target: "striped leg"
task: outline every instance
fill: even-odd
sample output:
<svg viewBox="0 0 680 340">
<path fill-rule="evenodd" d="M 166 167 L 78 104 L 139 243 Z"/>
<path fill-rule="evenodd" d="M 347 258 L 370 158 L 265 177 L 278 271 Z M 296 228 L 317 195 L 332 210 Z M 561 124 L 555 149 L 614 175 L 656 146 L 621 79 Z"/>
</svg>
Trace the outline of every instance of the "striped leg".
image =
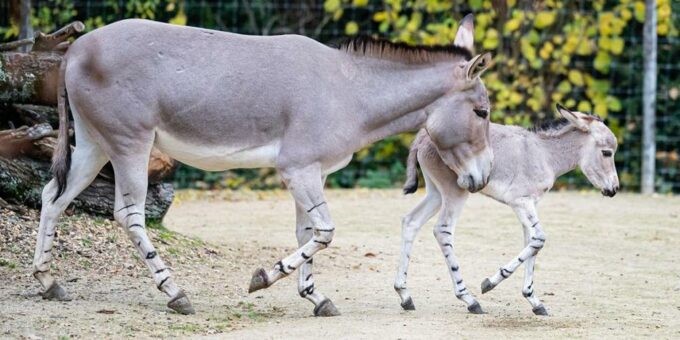
<svg viewBox="0 0 680 340">
<path fill-rule="evenodd" d="M 536 256 L 531 256 L 526 260 L 524 264 L 525 270 L 524 283 L 522 291 L 523 296 L 527 299 L 532 306 L 533 312 L 537 315 L 549 315 L 538 297 L 534 293 L 533 281 L 534 267 Z M 523 225 L 524 233 L 525 246 L 530 243 L 530 226 Z"/>
<path fill-rule="evenodd" d="M 447 264 L 448 270 L 454 285 L 455 296 L 466 303 L 468 311 L 474 314 L 482 314 L 483 310 L 474 296 L 466 287 L 463 280 L 459 264 L 455 255 L 454 246 L 454 238 L 455 226 L 460 215 L 465 202 L 469 195 L 466 191 L 455 188 L 455 193 L 444 193 L 444 201 L 439 219 L 433 229 L 433 233 L 438 242 Z"/>
<path fill-rule="evenodd" d="M 298 291 L 301 297 L 305 298 L 313 303 L 316 307 L 318 306 L 327 299 L 324 295 L 316 291 L 315 292 L 313 273 L 313 258 L 311 258 L 302 264 L 298 272 Z M 309 218 L 305 209 L 296 203 L 296 234 L 299 246 L 302 246 L 308 242 L 309 242 L 313 235 L 313 223 Z"/>
<path fill-rule="evenodd" d="M 186 294 L 176 285 L 171 277 L 169 269 L 162 260 L 146 234 L 144 210 L 148 183 L 147 172 L 150 143 L 147 149 L 149 152 L 141 152 L 130 155 L 116 155 L 112 160 L 115 177 L 116 195 L 114 207 L 114 218 L 127 233 L 141 257 L 151 272 L 158 289 L 172 298 L 168 303 L 168 307 L 182 314 L 193 314 L 194 310 Z"/>
<path fill-rule="evenodd" d="M 490 278 L 484 280 L 482 284 L 482 293 L 486 293 L 495 287 L 502 281 L 507 278 L 523 263 L 531 258 L 535 257 L 545 244 L 546 237 L 539 222 L 535 207 L 535 203 L 531 200 L 527 199 L 512 205 L 513 209 L 520 220 L 524 228 L 528 229 L 529 238 L 525 240 L 525 247 L 518 256 L 502 267 Z M 541 304 L 540 306 L 534 306 L 534 312 L 538 314 L 546 312 Z M 533 260 L 531 266 L 533 272 Z"/>
<path fill-rule="evenodd" d="M 67 180 L 67 187 L 61 196 L 53 202 L 57 189 L 56 180 L 51 180 L 42 191 L 42 205 L 39 229 L 33 264 L 33 275 L 41 284 L 45 290 L 42 294 L 44 299 L 69 300 L 64 290 L 49 273 L 50 263 L 52 259 L 52 244 L 57 235 L 56 227 L 57 221 L 60 215 L 77 195 L 89 185 L 106 162 L 107 158 L 97 145 L 80 137 L 77 147 L 74 152 Z"/>
<path fill-rule="evenodd" d="M 395 280 L 394 287 L 395 291 L 399 294 L 402 308 L 406 310 L 415 310 L 414 304 L 406 283 L 408 267 L 413 243 L 416 236 L 420 229 L 437 211 L 441 205 L 441 196 L 439 192 L 425 173 L 424 175 L 426 186 L 426 194 L 422 201 L 408 214 L 402 220 L 402 226 L 401 249 L 400 261 Z"/>
<path fill-rule="evenodd" d="M 276 263 L 269 272 L 261 268 L 254 271 L 248 292 L 253 292 L 270 286 L 280 279 L 285 277 L 308 262 L 318 251 L 327 248 L 333 239 L 335 229 L 330 218 L 330 213 L 323 194 L 323 183 L 317 179 L 322 177 L 318 164 L 301 169 L 285 169 L 281 171 L 282 177 L 295 200 L 296 205 L 300 206 L 311 222 L 312 228 L 312 237 L 294 253 Z M 339 314 L 332 302 L 327 298 L 317 303 L 313 313 L 317 316 L 334 316 Z"/>
</svg>

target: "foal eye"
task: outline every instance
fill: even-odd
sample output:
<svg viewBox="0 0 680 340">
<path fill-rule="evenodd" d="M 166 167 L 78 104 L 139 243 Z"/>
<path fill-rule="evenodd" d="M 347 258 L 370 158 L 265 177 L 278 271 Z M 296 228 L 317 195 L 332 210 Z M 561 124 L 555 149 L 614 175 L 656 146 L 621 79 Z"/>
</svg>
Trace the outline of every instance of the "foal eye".
<svg viewBox="0 0 680 340">
<path fill-rule="evenodd" d="M 602 153 L 604 157 L 610 157 L 612 156 L 612 152 L 608 150 L 602 150 Z"/>
<path fill-rule="evenodd" d="M 481 118 L 486 119 L 486 118 L 488 115 L 488 111 L 484 109 L 473 109 L 473 110 L 476 114 L 478 116 Z"/>
</svg>

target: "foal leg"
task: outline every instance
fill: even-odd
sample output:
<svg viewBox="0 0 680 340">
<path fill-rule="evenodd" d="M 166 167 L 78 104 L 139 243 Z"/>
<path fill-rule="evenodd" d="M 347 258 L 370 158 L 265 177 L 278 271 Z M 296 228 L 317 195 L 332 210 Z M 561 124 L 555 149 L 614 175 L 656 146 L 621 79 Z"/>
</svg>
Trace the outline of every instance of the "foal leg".
<svg viewBox="0 0 680 340">
<path fill-rule="evenodd" d="M 186 294 L 176 285 L 171 277 L 169 268 L 165 265 L 147 236 L 145 229 L 145 203 L 148 181 L 148 160 L 152 144 L 150 140 L 147 144 L 136 147 L 127 147 L 132 151 L 115 154 L 111 161 L 114 169 L 116 193 L 114 208 L 114 218 L 127 233 L 143 260 L 151 272 L 158 289 L 166 294 L 171 298 L 167 305 L 170 308 L 181 314 L 193 314 L 194 310 Z"/>
<path fill-rule="evenodd" d="M 528 239 L 525 239 L 525 247 L 518 256 L 502 267 L 490 278 L 485 279 L 481 284 L 482 293 L 488 292 L 513 273 L 524 262 L 532 259 L 530 264 L 531 270 L 533 273 L 533 263 L 535 257 L 545 244 L 546 238 L 539 222 L 535 207 L 534 201 L 530 199 L 525 199 L 511 205 L 519 219 L 525 229 L 528 229 Z M 534 313 L 540 315 L 547 315 L 545 309 L 536 298 L 529 301 L 538 302 L 537 306 L 532 303 Z M 525 277 L 525 286 L 523 290 L 524 294 L 528 298 L 533 295 L 531 277 L 528 285 Z"/>
<path fill-rule="evenodd" d="M 537 315 L 548 315 L 548 314 L 544 306 L 536 295 L 534 295 L 533 282 L 534 267 L 536 256 L 530 256 L 524 264 L 525 270 L 524 282 L 522 292 L 523 296 L 527 299 L 532 306 L 532 311 Z M 530 226 L 523 223 L 525 247 L 530 243 Z"/>
<path fill-rule="evenodd" d="M 77 195 L 89 185 L 107 161 L 107 157 L 95 142 L 86 139 L 84 131 L 79 133 L 77 146 L 74 151 L 70 168 L 67 178 L 67 185 L 65 191 L 57 200 L 53 202 L 57 189 L 56 179 L 51 180 L 44 188 L 42 194 L 42 205 L 39 229 L 33 263 L 33 274 L 45 290 L 42 294 L 44 299 L 69 300 L 65 291 L 54 279 L 49 272 L 52 255 L 52 247 L 53 241 L 57 234 L 56 225 L 60 215 Z"/>
<path fill-rule="evenodd" d="M 422 201 L 410 212 L 402 219 L 402 227 L 401 250 L 400 261 L 395 280 L 394 287 L 395 291 L 399 294 L 402 308 L 406 310 L 414 310 L 416 309 L 406 283 L 407 273 L 410 260 L 410 255 L 415 237 L 421 228 L 437 211 L 441 205 L 441 196 L 439 192 L 428 176 L 424 173 L 426 185 L 426 194 Z"/>
<path fill-rule="evenodd" d="M 320 168 L 317 164 L 303 168 L 293 169 L 282 169 L 281 174 L 283 179 L 295 200 L 296 204 L 300 206 L 311 222 L 313 235 L 307 242 L 291 255 L 277 262 L 269 272 L 261 268 L 256 270 L 253 274 L 248 292 L 253 292 L 270 286 L 280 279 L 287 276 L 311 259 L 319 250 L 327 248 L 332 240 L 335 228 L 331 220 L 329 210 L 324 197 L 322 182 L 318 180 L 321 176 Z M 315 304 L 314 315 L 319 316 L 329 316 L 340 315 L 330 299 L 324 298 Z"/>
<path fill-rule="evenodd" d="M 466 287 L 463 281 L 460 267 L 454 252 L 454 239 L 455 227 L 464 205 L 469 195 L 468 192 L 455 187 L 455 183 L 442 193 L 444 201 L 439 219 L 433 229 L 433 233 L 438 242 L 447 264 L 448 270 L 454 285 L 454 291 L 457 298 L 466 303 L 469 312 L 475 314 L 482 314 L 484 313 L 480 305 L 476 299 Z"/>
</svg>

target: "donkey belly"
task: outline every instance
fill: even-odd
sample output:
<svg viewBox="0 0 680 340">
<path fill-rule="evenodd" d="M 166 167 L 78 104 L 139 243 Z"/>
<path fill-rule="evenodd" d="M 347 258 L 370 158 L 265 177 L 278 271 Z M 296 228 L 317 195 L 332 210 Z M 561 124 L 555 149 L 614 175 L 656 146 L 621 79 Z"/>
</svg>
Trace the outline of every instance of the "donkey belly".
<svg viewBox="0 0 680 340">
<path fill-rule="evenodd" d="M 167 154 L 171 157 L 181 162 L 200 169 L 211 171 L 220 171 L 237 168 L 250 168 L 273 167 L 280 150 L 280 140 L 274 140 L 262 145 L 246 146 L 212 145 L 186 141 L 171 134 L 160 130 L 156 130 L 155 146 L 163 152 Z"/>
</svg>

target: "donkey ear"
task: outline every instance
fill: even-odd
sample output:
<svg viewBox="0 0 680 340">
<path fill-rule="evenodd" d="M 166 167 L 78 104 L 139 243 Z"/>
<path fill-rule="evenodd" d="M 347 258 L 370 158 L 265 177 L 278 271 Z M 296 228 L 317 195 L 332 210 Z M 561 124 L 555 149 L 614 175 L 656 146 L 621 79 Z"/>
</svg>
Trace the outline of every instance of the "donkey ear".
<svg viewBox="0 0 680 340">
<path fill-rule="evenodd" d="M 465 69 L 466 78 L 469 80 L 472 80 L 478 77 L 490 66 L 491 62 L 491 57 L 490 53 L 484 53 L 486 54 L 474 56 L 471 60 L 467 62 Z"/>
<path fill-rule="evenodd" d="M 592 120 L 592 117 L 589 116 L 580 112 L 571 111 L 567 109 L 558 103 L 556 104 L 556 108 L 558 112 L 561 116 L 569 121 L 569 122 L 580 130 L 586 132 L 588 132 L 590 128 L 589 124 Z"/>
<path fill-rule="evenodd" d="M 474 18 L 473 14 L 468 14 L 461 20 L 453 45 L 460 47 L 465 48 L 474 54 Z"/>
</svg>

